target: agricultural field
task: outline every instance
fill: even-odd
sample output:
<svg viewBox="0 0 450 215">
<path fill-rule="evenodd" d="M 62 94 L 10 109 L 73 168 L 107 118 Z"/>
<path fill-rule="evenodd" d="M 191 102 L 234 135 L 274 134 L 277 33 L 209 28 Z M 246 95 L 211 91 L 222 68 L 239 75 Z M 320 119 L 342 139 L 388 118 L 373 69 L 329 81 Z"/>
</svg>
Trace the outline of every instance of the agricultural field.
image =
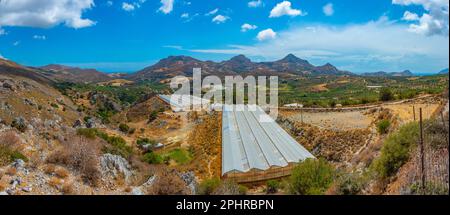
<svg viewBox="0 0 450 215">
<path fill-rule="evenodd" d="M 381 96 L 379 96 L 381 88 L 389 88 L 395 96 L 391 99 L 398 100 L 412 98 L 420 94 L 436 94 L 440 93 L 446 88 L 448 81 L 448 76 L 444 75 L 436 75 L 434 76 L 427 76 L 411 78 L 405 77 L 371 77 L 351 76 L 337 77 L 323 76 L 308 78 L 300 78 L 289 80 L 280 80 L 279 87 L 279 103 L 282 105 L 293 103 L 299 103 L 303 104 L 307 107 L 332 107 L 339 103 L 344 106 L 373 103 L 379 102 Z"/>
</svg>

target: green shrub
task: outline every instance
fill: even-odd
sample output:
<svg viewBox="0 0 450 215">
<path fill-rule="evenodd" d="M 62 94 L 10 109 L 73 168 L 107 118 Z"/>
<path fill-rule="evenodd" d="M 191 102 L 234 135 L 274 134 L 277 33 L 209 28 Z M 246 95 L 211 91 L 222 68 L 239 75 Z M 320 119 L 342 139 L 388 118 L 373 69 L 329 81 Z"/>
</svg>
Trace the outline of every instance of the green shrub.
<svg viewBox="0 0 450 215">
<path fill-rule="evenodd" d="M 149 144 L 151 145 L 155 145 L 156 143 L 156 141 L 152 140 L 151 140 L 148 138 L 139 138 L 136 142 L 137 145 L 141 146 Z"/>
<path fill-rule="evenodd" d="M 335 173 L 334 168 L 324 160 L 320 159 L 307 159 L 301 163 L 296 166 L 292 172 L 289 181 L 289 189 L 292 194 L 309 195 L 319 195 L 324 193 L 330 186 L 333 180 Z"/>
<path fill-rule="evenodd" d="M 278 192 L 279 186 L 280 188 L 280 183 L 276 180 L 269 180 L 268 182 L 267 180 L 266 187 L 267 185 L 266 192 L 269 193 L 274 193 Z"/>
<path fill-rule="evenodd" d="M 198 186 L 198 194 L 203 195 L 210 195 L 214 193 L 216 189 L 220 186 L 221 182 L 221 180 L 220 179 L 216 177 L 217 178 L 207 179 L 203 180 Z"/>
<path fill-rule="evenodd" d="M 394 99 L 394 96 L 392 92 L 389 88 L 383 88 L 380 92 L 380 100 L 383 101 L 389 101 Z"/>
<path fill-rule="evenodd" d="M 157 119 L 158 113 L 157 111 L 152 111 L 150 115 L 149 116 L 149 123 L 150 123 Z"/>
<path fill-rule="evenodd" d="M 2 166 L 12 162 L 17 159 L 20 159 L 26 162 L 28 162 L 28 158 L 24 155 L 18 151 L 11 148 L 5 145 L 1 144 L 0 145 L 0 166 Z"/>
<path fill-rule="evenodd" d="M 98 134 L 98 130 L 93 128 L 81 128 L 77 129 L 77 135 L 83 136 L 90 139 L 94 139 L 96 138 Z"/>
<path fill-rule="evenodd" d="M 338 177 L 335 183 L 335 191 L 337 195 L 356 195 L 360 193 L 363 188 L 363 183 L 364 185 L 362 178 L 360 177 L 356 174 L 348 173 L 344 173 Z"/>
<path fill-rule="evenodd" d="M 123 138 L 114 136 L 109 136 L 106 141 L 111 145 L 105 147 L 103 150 L 106 154 L 107 153 L 118 155 L 119 155 L 125 158 L 129 158 L 131 156 L 132 152 L 132 148 L 126 144 L 126 142 Z"/>
<path fill-rule="evenodd" d="M 128 133 L 130 129 L 130 127 L 126 124 L 123 123 L 119 125 L 119 129 L 121 132 Z"/>
<path fill-rule="evenodd" d="M 385 119 L 380 121 L 377 123 L 377 129 L 380 134 L 384 134 L 388 133 L 391 123 L 389 120 Z"/>
<path fill-rule="evenodd" d="M 143 157 L 143 161 L 148 163 L 151 164 L 161 164 L 163 160 L 161 156 L 153 152 L 148 152 L 150 153 L 146 153 Z"/>
<path fill-rule="evenodd" d="M 380 178 L 385 178 L 389 177 L 395 174 L 398 170 L 409 158 L 412 147 L 416 145 L 417 139 L 418 141 L 419 129 L 418 124 L 413 122 L 405 125 L 401 127 L 398 131 L 389 135 L 385 141 L 381 150 L 381 156 L 373 162 L 372 167 Z"/>
<path fill-rule="evenodd" d="M 422 187 L 420 183 L 415 183 L 410 186 L 411 194 L 418 195 L 449 195 L 449 191 L 448 187 L 443 186 L 443 185 L 430 182 L 426 182 L 425 185 L 424 190 Z"/>
<path fill-rule="evenodd" d="M 26 162 L 30 161 L 29 160 L 27 157 L 20 152 L 18 151 L 13 151 L 10 155 L 10 160 L 13 161 L 17 159 L 20 159 Z"/>
</svg>

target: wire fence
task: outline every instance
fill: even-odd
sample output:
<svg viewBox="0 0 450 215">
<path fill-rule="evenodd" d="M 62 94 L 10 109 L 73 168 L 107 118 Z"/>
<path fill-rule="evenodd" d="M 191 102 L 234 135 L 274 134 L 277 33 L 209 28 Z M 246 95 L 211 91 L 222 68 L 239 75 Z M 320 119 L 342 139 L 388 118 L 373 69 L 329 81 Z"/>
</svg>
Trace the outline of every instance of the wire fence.
<svg viewBox="0 0 450 215">
<path fill-rule="evenodd" d="M 409 185 L 408 189 L 411 194 L 426 194 L 431 195 L 442 194 L 449 195 L 449 144 L 448 140 L 449 136 L 449 126 L 448 113 L 441 112 L 436 114 L 434 118 L 423 123 L 423 151 L 421 151 L 419 141 L 419 146 L 414 152 L 412 159 L 414 167 L 409 174 Z"/>
</svg>

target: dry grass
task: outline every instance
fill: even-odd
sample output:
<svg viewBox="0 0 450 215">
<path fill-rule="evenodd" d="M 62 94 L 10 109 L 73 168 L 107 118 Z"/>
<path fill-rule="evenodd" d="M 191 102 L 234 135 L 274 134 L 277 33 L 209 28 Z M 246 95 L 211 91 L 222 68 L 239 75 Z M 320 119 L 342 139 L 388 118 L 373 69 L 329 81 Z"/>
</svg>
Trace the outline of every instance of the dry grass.
<svg viewBox="0 0 450 215">
<path fill-rule="evenodd" d="M 46 159 L 48 163 L 56 163 L 65 165 L 79 172 L 82 176 L 85 181 L 91 183 L 92 185 L 96 185 L 100 178 L 99 163 L 100 147 L 100 143 L 94 140 L 91 140 L 76 136 L 78 137 L 68 138 L 72 141 L 64 143 L 62 147 Z"/>
<path fill-rule="evenodd" d="M 6 171 L 6 174 L 12 176 L 16 175 L 17 173 L 17 169 L 13 167 L 8 167 Z"/>
<path fill-rule="evenodd" d="M 47 175 L 51 175 L 55 173 L 55 169 L 56 169 L 55 165 L 51 164 L 46 164 L 48 165 L 45 165 L 43 169 L 44 173 L 49 174 Z"/>
<path fill-rule="evenodd" d="M 166 169 L 163 169 L 158 175 L 157 173 L 157 178 L 153 185 L 147 191 L 148 194 L 153 195 L 187 195 L 190 193 L 185 183 L 174 171 Z"/>
<path fill-rule="evenodd" d="M 66 182 L 62 185 L 61 190 L 64 195 L 71 195 L 75 194 L 74 188 L 72 183 Z"/>
<path fill-rule="evenodd" d="M 57 168 L 55 172 L 56 176 L 58 176 L 59 178 L 63 178 L 63 179 L 69 176 L 69 172 L 64 168 L 58 168 L 58 170 Z"/>
<path fill-rule="evenodd" d="M 21 148 L 22 148 L 20 139 L 16 134 L 14 131 L 8 131 L 1 134 L 0 135 L 0 166 L 2 166 L 7 164 L 12 161 L 11 160 L 11 155 L 15 153 L 16 152 L 20 152 Z"/>
<path fill-rule="evenodd" d="M 49 181 L 48 182 L 49 185 L 57 189 L 59 189 L 62 183 L 62 180 L 59 178 L 55 177 L 51 177 Z"/>
<path fill-rule="evenodd" d="M 203 122 L 195 126 L 192 131 L 188 139 L 188 141 L 193 148 L 193 159 L 189 166 L 190 170 L 195 171 L 196 175 L 202 179 L 206 178 L 210 178 L 219 177 L 221 173 L 221 120 L 219 115 L 215 114 L 213 115 L 209 115 L 203 118 Z"/>
</svg>

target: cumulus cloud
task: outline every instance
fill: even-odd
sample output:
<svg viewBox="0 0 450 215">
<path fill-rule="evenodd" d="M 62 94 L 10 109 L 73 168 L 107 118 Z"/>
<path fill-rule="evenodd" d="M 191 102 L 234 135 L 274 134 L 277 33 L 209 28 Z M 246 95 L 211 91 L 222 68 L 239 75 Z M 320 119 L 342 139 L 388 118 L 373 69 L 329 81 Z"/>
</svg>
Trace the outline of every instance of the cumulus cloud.
<svg viewBox="0 0 450 215">
<path fill-rule="evenodd" d="M 129 12 L 132 11 L 136 10 L 135 9 L 135 6 L 134 5 L 129 3 L 123 2 L 122 5 L 122 9 Z"/>
<path fill-rule="evenodd" d="M 208 12 L 208 13 L 205 14 L 205 16 L 209 16 L 214 15 L 220 10 L 217 8 L 213 10 Z"/>
<path fill-rule="evenodd" d="M 230 19 L 229 17 L 221 15 L 219 15 L 215 16 L 212 20 L 212 22 L 213 22 L 217 24 L 225 23 L 226 21 Z"/>
<path fill-rule="evenodd" d="M 246 31 L 257 29 L 257 26 L 255 25 L 250 24 L 246 23 L 241 26 L 241 31 L 244 32 L 248 32 Z"/>
<path fill-rule="evenodd" d="M 46 40 L 47 39 L 45 35 L 35 35 L 34 34 L 33 39 L 38 40 Z"/>
<path fill-rule="evenodd" d="M 275 32 L 270 28 L 259 32 L 257 36 L 257 38 L 259 41 L 263 41 L 273 39 L 275 39 L 277 35 L 277 33 Z"/>
<path fill-rule="evenodd" d="M 288 53 L 292 53 L 309 60 L 317 65 L 329 62 L 336 65 L 341 69 L 345 69 L 354 72 L 370 72 L 382 70 L 387 71 L 401 71 L 407 69 L 417 72 L 433 72 L 449 66 L 449 41 L 447 36 L 437 35 L 430 37 L 419 34 L 413 34 L 407 31 L 409 25 L 391 22 L 383 19 L 362 24 L 354 24 L 336 27 L 325 25 L 299 26 L 277 33 L 274 39 L 249 45 L 242 45 L 230 44 L 228 49 L 202 49 L 190 50 L 194 52 L 225 54 L 233 55 L 242 54 L 261 59 L 272 60 L 281 58 Z"/>
<path fill-rule="evenodd" d="M 255 8 L 263 6 L 263 4 L 262 0 L 256 0 L 248 2 L 248 7 Z"/>
<path fill-rule="evenodd" d="M 405 11 L 404 16 L 403 14 L 402 20 L 411 21 L 415 21 L 419 20 L 419 16 L 415 13 L 413 13 L 409 11 Z"/>
<path fill-rule="evenodd" d="M 405 6 L 416 5 L 422 6 L 426 11 L 419 19 L 418 14 L 416 18 L 412 13 L 410 18 L 414 18 L 417 23 L 410 24 L 409 31 L 429 36 L 434 35 L 449 35 L 449 0 L 393 0 L 392 2 L 393 4 Z M 412 21 L 411 19 L 407 21 Z"/>
<path fill-rule="evenodd" d="M 169 14 L 173 10 L 174 0 L 161 0 L 161 2 L 162 6 L 160 7 L 158 11 L 160 11 L 165 14 Z"/>
<path fill-rule="evenodd" d="M 334 13 L 334 7 L 332 3 L 329 3 L 327 4 L 322 8 L 323 12 L 326 16 L 332 16 Z"/>
<path fill-rule="evenodd" d="M 284 2 L 279 3 L 271 10 L 270 15 L 269 17 L 271 18 L 280 17 L 285 15 L 293 17 L 301 15 L 301 16 L 306 15 L 305 13 L 298 9 L 293 9 L 292 6 L 291 2 L 287 1 L 282 1 Z"/>
<path fill-rule="evenodd" d="M 91 26 L 95 24 L 95 21 L 81 17 L 86 10 L 93 8 L 95 6 L 93 0 L 47 0 L 43 1 L 33 0 L 2 0 L 0 3 L 0 26 L 13 26 L 32 27 L 47 28 L 62 24 L 72 28 L 82 28 Z"/>
</svg>

